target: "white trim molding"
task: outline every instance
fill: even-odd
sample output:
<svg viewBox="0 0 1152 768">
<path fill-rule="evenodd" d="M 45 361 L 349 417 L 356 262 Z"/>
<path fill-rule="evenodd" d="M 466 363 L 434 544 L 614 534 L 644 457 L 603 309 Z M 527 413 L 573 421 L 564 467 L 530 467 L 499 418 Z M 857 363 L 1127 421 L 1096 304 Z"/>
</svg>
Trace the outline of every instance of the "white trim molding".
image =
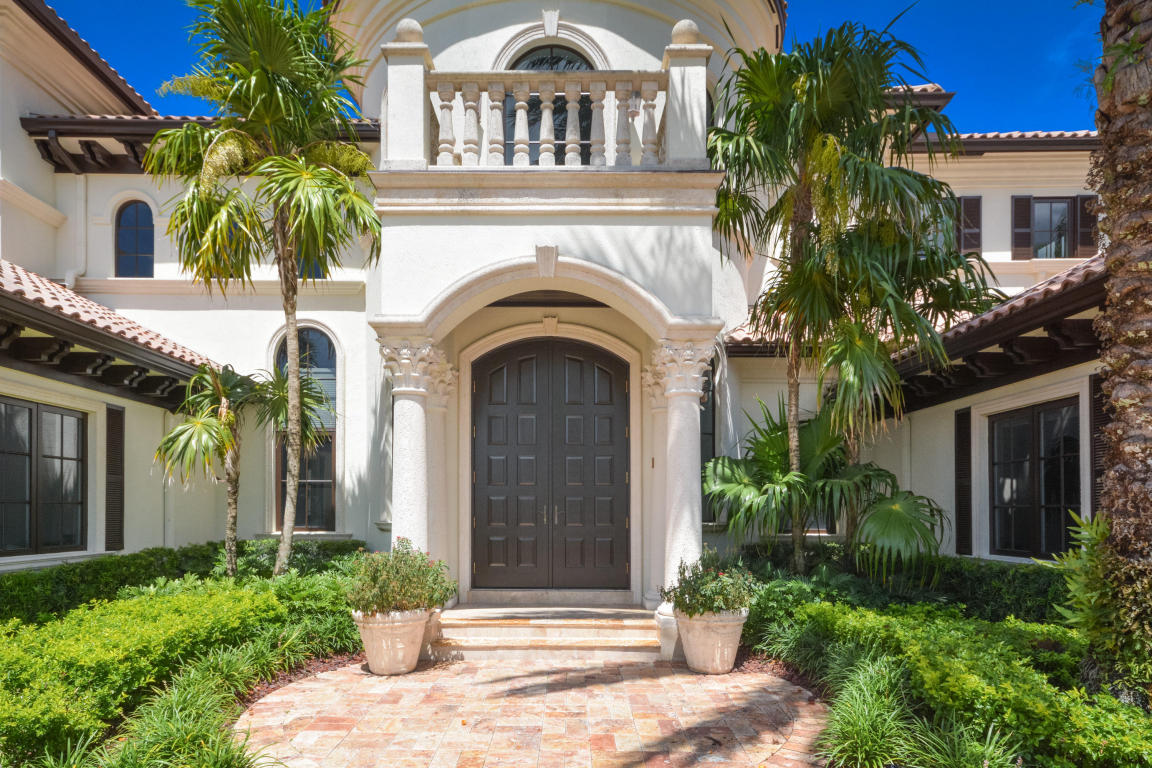
<svg viewBox="0 0 1152 768">
<path fill-rule="evenodd" d="M 595 70 L 607 70 L 612 69 L 609 59 L 602 48 L 591 34 L 578 26 L 560 19 L 558 10 L 544 9 L 540 20 L 523 28 L 511 37 L 500 49 L 493 60 L 492 69 L 498 71 L 511 69 L 512 65 L 520 56 L 533 48 L 545 45 L 556 44 L 571 48 L 587 58 Z"/>
<path fill-rule="evenodd" d="M 56 208 L 32 194 L 17 184 L 7 179 L 0 178 L 0 202 L 8 203 L 54 228 L 60 228 L 67 220 L 67 216 Z"/>
</svg>

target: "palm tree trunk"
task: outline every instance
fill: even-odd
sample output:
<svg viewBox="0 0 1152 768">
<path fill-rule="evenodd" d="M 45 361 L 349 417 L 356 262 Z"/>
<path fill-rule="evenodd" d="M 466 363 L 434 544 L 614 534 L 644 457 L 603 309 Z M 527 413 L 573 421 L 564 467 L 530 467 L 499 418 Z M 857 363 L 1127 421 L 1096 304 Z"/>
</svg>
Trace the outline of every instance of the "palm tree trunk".
<svg viewBox="0 0 1152 768">
<path fill-rule="evenodd" d="M 239 437 L 236 436 L 237 443 L 225 453 L 224 469 L 226 481 L 227 504 L 225 538 L 226 572 L 228 576 L 235 576 L 237 569 L 237 537 L 238 501 L 240 478 L 239 455 Z"/>
<path fill-rule="evenodd" d="M 1152 378 L 1152 338 L 1147 331 L 1152 322 L 1152 154 L 1152 112 L 1146 102 L 1152 87 L 1152 0 L 1107 0 L 1100 27 L 1105 55 L 1095 77 L 1098 100 L 1097 124 L 1102 145 L 1094 157 L 1094 173 L 1104 213 L 1099 227 L 1108 240 L 1105 255 L 1108 271 L 1106 307 L 1096 323 L 1103 347 L 1101 358 L 1105 369 L 1104 391 L 1110 395 L 1113 420 L 1106 432 L 1110 443 L 1099 507 L 1111 517 L 1109 548 L 1113 552 L 1111 580 L 1126 618 L 1117 641 L 1127 648 L 1147 647 L 1152 614 L 1146 591 L 1152 583 Z"/>
<path fill-rule="evenodd" d="M 295 252 L 287 242 L 287 227 L 285 222 L 280 222 L 277 228 L 279 245 L 277 258 L 286 332 L 286 369 L 288 396 L 287 430 L 284 436 L 286 443 L 285 472 L 285 493 L 280 541 L 273 576 L 282 575 L 287 569 L 291 553 L 296 512 L 301 451 L 301 401 L 300 396 L 301 378 L 297 318 L 298 266 Z"/>
<path fill-rule="evenodd" d="M 860 511 L 854 499 L 849 501 L 844 510 L 844 520 L 843 535 L 849 562 L 854 561 L 855 549 L 854 542 L 859 521 Z M 859 463 L 859 441 L 853 429 L 847 429 L 845 437 L 845 457 L 849 466 L 853 466 Z"/>
<path fill-rule="evenodd" d="M 239 476 L 239 446 L 240 437 L 235 426 L 235 414 L 231 412 L 229 399 L 222 396 L 218 413 L 219 418 L 226 431 L 232 435 L 233 443 L 225 448 L 223 459 L 227 498 L 225 536 L 225 545 L 226 575 L 235 577 L 237 568 L 237 535 Z"/>
<path fill-rule="evenodd" d="M 795 334 L 789 342 L 787 365 L 787 425 L 790 469 L 794 472 L 801 472 L 799 423 L 800 369 L 802 349 L 800 341 Z M 793 570 L 798 574 L 804 574 L 805 567 L 806 510 L 801 506 L 802 502 L 794 504 L 791 518 L 791 531 L 793 550 L 792 562 Z"/>
</svg>

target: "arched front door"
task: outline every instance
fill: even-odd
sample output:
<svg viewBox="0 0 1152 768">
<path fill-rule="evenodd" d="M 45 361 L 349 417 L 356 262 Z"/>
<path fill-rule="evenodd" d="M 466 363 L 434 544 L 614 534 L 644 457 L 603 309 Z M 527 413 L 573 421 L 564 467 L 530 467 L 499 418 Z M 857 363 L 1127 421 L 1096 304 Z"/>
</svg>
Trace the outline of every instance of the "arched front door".
<svg viewBox="0 0 1152 768">
<path fill-rule="evenodd" d="M 473 363 L 473 588 L 566 589 L 629 589 L 628 364 L 598 347 L 569 340 L 549 338 L 525 340 L 496 349 Z"/>
</svg>

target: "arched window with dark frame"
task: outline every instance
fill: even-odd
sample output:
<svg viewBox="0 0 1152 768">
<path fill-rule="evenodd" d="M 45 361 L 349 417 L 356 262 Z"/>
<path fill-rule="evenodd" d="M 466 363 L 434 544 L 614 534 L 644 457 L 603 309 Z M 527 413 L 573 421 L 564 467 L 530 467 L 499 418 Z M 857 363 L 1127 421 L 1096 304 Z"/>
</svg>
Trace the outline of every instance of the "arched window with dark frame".
<svg viewBox="0 0 1152 768">
<path fill-rule="evenodd" d="M 594 68 L 588 59 L 573 49 L 557 45 L 544 45 L 520 55 L 509 69 L 524 71 L 552 71 L 559 72 L 592 71 Z M 563 79 L 558 77 L 555 84 L 556 90 L 553 113 L 554 135 L 556 142 L 557 165 L 563 165 L 567 118 L 566 102 Z M 534 93 L 528 101 L 529 147 L 530 165 L 539 164 L 540 144 L 541 99 Z M 582 93 L 579 104 L 581 164 L 589 165 L 591 156 L 591 133 L 592 111 L 590 95 Z M 515 136 L 515 96 L 510 93 L 505 97 L 504 119 L 505 153 L 505 165 L 513 165 Z"/>
<path fill-rule="evenodd" d="M 118 210 L 115 219 L 115 277 L 150 278 L 154 276 L 154 265 L 155 235 L 152 210 L 147 203 L 137 200 L 124 203 Z"/>
<path fill-rule="evenodd" d="M 320 413 L 324 436 L 314 452 L 301 460 L 296 512 L 296 529 L 308 531 L 335 531 L 335 451 L 336 417 L 332 410 L 325 410 Z M 299 328 L 298 335 L 302 376 L 310 376 L 320 386 L 334 411 L 337 400 L 337 355 L 335 345 L 328 335 L 316 328 Z M 278 439 L 276 448 L 277 504 L 276 527 L 282 529 L 286 486 L 286 446 L 283 439 Z M 276 355 L 276 366 L 281 372 L 287 368 L 287 354 L 285 342 L 281 342 Z"/>
</svg>

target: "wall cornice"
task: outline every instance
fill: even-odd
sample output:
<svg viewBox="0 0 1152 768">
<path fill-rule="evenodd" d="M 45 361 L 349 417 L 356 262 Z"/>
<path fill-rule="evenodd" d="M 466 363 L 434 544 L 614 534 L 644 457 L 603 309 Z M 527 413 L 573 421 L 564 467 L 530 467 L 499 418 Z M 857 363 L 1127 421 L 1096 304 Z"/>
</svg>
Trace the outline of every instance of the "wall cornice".
<svg viewBox="0 0 1152 768">
<path fill-rule="evenodd" d="M 75 291 L 87 295 L 206 295 L 208 292 L 203 284 L 183 279 L 129 278 L 79 278 L 76 285 Z M 320 296 L 357 295 L 364 291 L 365 285 L 364 280 L 322 280 L 302 284 L 299 291 L 302 296 L 316 295 Z M 253 281 L 251 285 L 244 287 L 237 286 L 230 289 L 228 296 L 280 296 L 279 280 L 259 279 Z M 212 290 L 213 295 L 219 295 L 219 290 Z"/>
<path fill-rule="evenodd" d="M 628 170 L 586 167 L 553 170 L 541 168 L 476 168 L 460 169 L 451 167 L 414 171 L 393 170 L 370 173 L 377 188 L 376 211 L 382 215 L 443 215 L 450 214 L 481 215 L 570 214 L 672 216 L 715 215 L 715 192 L 723 178 L 723 173 L 710 171 Z"/>
<path fill-rule="evenodd" d="M 58 228 L 66 222 L 67 216 L 56 208 L 28 192 L 18 185 L 7 179 L 0 178 L 0 201 L 6 202 L 53 227 Z"/>
</svg>

